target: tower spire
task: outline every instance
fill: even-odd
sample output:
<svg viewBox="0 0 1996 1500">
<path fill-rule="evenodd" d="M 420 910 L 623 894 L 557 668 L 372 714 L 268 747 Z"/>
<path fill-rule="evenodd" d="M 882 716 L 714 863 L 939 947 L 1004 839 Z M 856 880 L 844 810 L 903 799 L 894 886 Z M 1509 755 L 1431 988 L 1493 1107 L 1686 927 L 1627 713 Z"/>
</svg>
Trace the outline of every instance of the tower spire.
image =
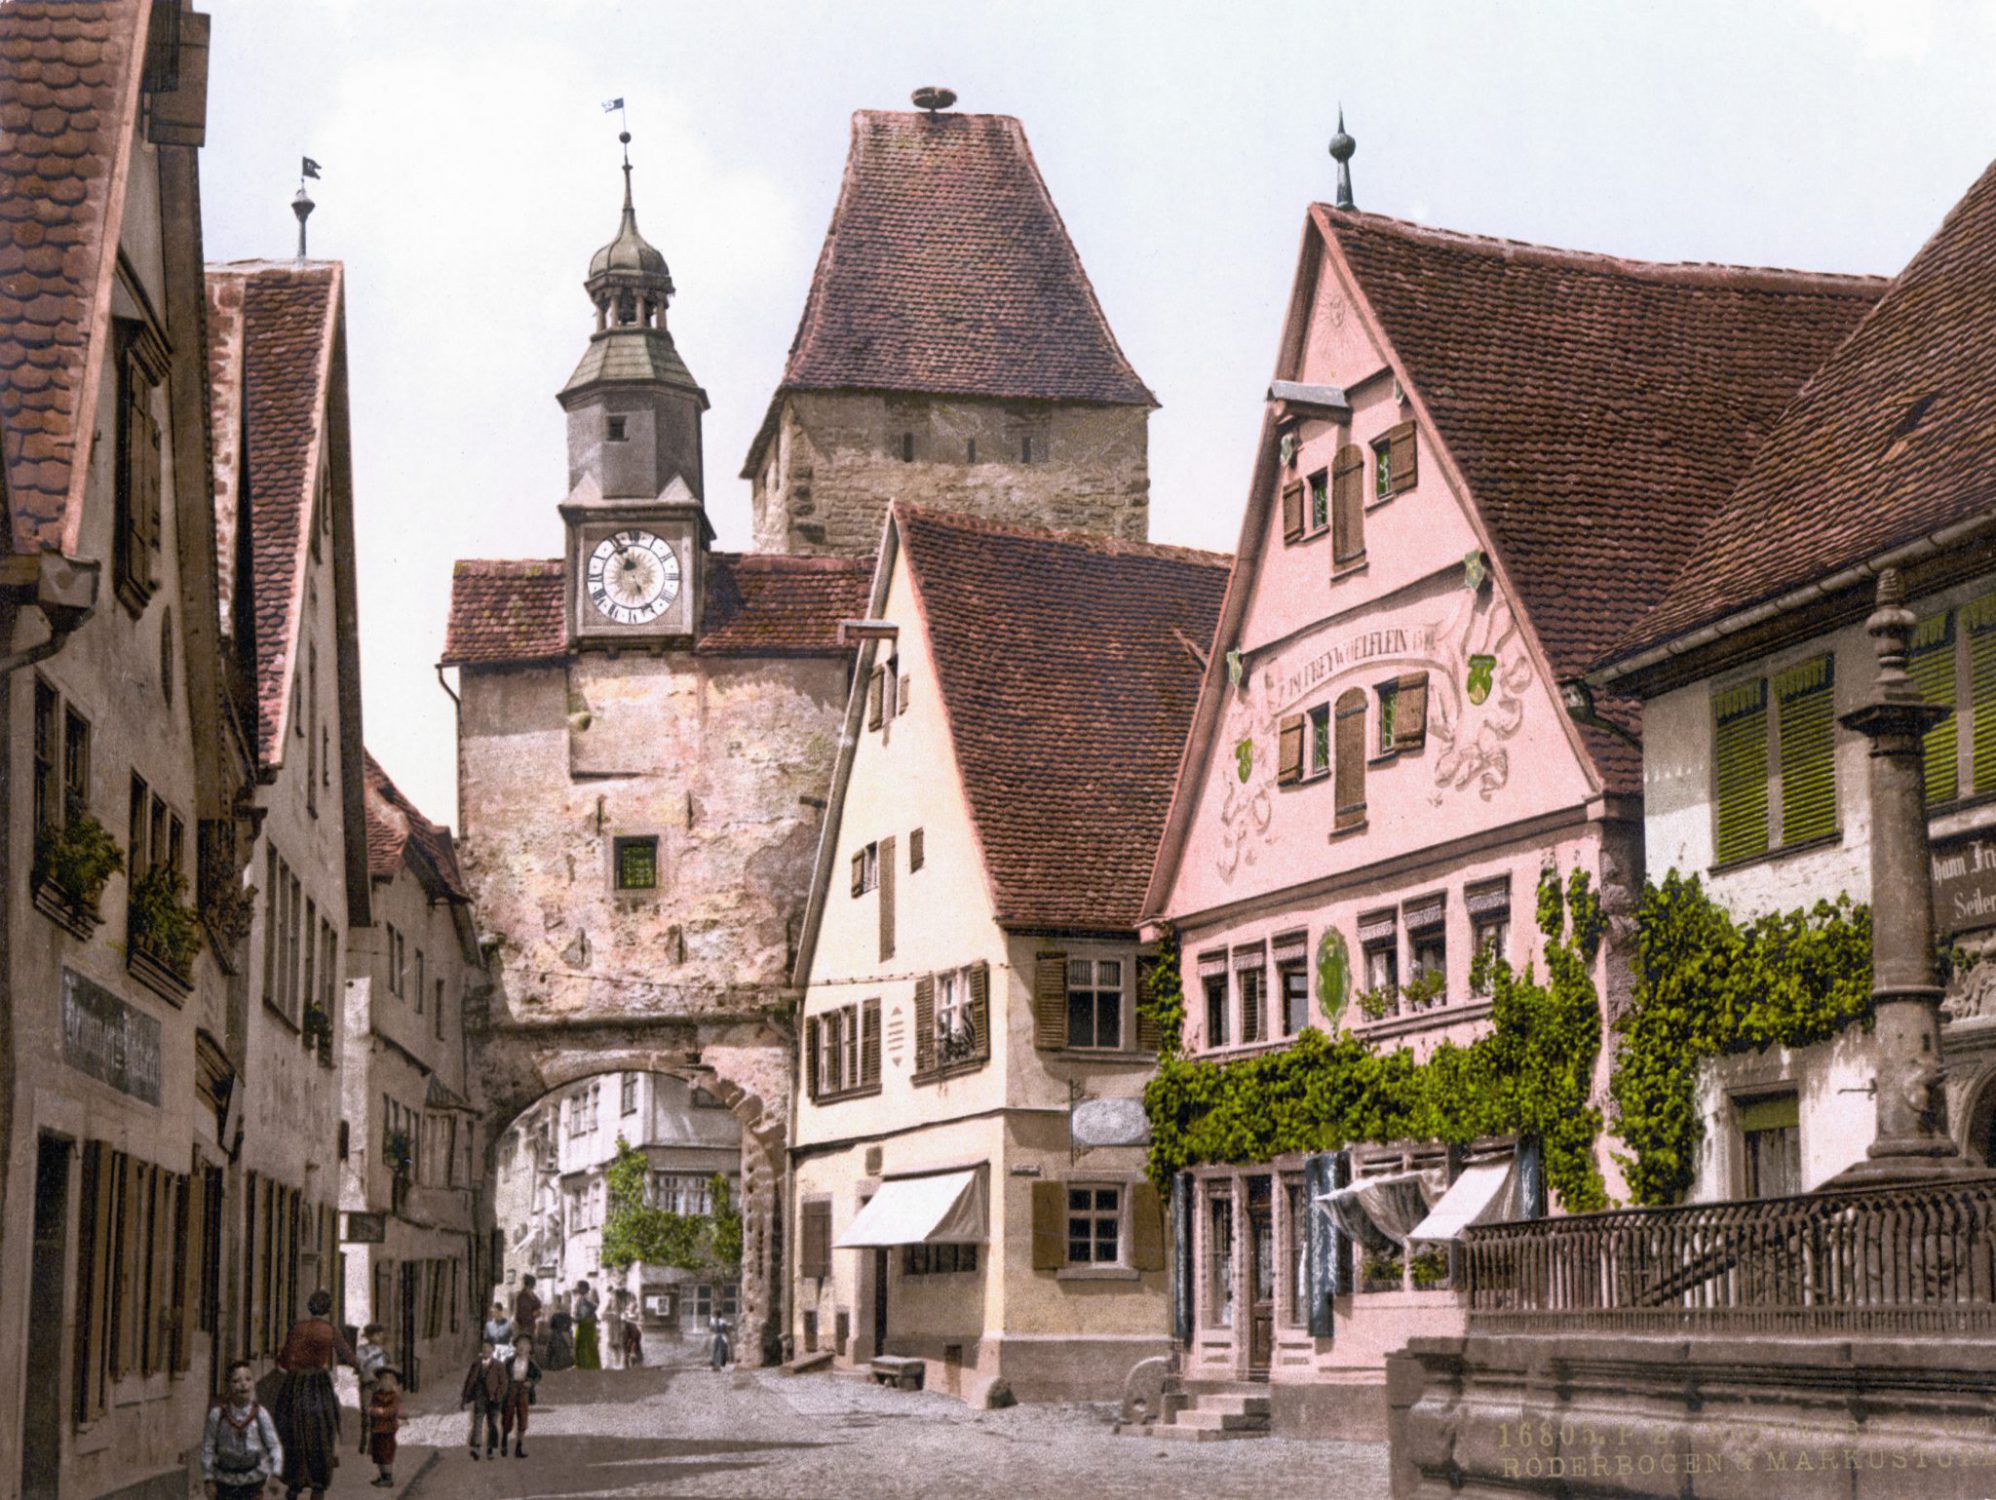
<svg viewBox="0 0 1996 1500">
<path fill-rule="evenodd" d="M 1345 210 L 1355 210 L 1349 166 L 1349 161 L 1355 151 L 1356 141 L 1346 132 L 1340 103 L 1336 131 L 1329 144 L 1329 153 L 1337 163 L 1337 187 L 1335 207 Z"/>
</svg>

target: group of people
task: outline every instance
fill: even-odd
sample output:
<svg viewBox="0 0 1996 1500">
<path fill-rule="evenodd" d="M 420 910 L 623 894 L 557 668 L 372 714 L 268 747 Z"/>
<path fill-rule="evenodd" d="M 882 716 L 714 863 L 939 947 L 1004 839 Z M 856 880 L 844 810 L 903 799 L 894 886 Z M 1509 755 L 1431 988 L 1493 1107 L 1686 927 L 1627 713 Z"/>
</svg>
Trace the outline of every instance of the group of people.
<svg viewBox="0 0 1996 1500">
<path fill-rule="evenodd" d="M 580 1369 L 585 1370 L 636 1368 L 643 1364 L 642 1329 L 630 1292 L 620 1289 L 611 1293 L 607 1307 L 600 1302 L 590 1282 L 578 1280 L 571 1295 L 555 1294 L 551 1312 L 538 1294 L 536 1277 L 525 1274 L 511 1310 L 509 1337 L 534 1344 L 542 1313 L 547 1310 L 547 1328 L 535 1350 L 548 1370 Z M 507 1317 L 503 1304 L 495 1303 L 494 1321 L 487 1324 L 488 1339 Z"/>
</svg>

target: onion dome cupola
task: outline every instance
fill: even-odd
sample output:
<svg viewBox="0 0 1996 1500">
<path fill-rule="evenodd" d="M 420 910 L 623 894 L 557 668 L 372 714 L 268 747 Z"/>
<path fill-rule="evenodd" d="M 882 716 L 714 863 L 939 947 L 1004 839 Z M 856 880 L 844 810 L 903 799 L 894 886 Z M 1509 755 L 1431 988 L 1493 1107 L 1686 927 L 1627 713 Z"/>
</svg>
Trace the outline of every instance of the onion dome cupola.
<svg viewBox="0 0 1996 1500">
<path fill-rule="evenodd" d="M 667 326 L 667 309 L 675 289 L 664 255 L 639 233 L 634 206 L 628 132 L 624 132 L 624 192 L 621 220 L 616 236 L 593 255 L 585 284 L 597 321 L 586 351 L 558 398 L 569 416 L 570 495 L 593 476 L 595 493 L 606 499 L 654 500 L 679 481 L 695 502 L 703 495 L 700 418 L 709 404 L 705 393 L 680 356 Z"/>
</svg>

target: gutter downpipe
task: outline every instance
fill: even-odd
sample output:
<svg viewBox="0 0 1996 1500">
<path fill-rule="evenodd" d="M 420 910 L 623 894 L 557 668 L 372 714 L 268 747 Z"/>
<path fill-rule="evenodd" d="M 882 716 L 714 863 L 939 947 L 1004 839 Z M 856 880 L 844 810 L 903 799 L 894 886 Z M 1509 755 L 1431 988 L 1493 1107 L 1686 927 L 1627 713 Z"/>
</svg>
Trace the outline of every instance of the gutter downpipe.
<svg viewBox="0 0 1996 1500">
<path fill-rule="evenodd" d="M 1584 681 L 1602 688 L 1646 668 L 1695 651 L 1775 617 L 1875 578 L 1883 569 L 1923 561 L 1958 544 L 1996 530 L 1996 512 L 1987 512 L 1944 527 L 1764 602 L 1586 674 Z"/>
</svg>

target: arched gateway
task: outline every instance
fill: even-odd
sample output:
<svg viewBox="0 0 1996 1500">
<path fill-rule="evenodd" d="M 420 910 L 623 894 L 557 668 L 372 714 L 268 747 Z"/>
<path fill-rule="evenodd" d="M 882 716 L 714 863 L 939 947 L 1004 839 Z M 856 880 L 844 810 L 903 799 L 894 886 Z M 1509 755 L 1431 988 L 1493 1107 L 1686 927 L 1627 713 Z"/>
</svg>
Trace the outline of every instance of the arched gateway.
<svg viewBox="0 0 1996 1500">
<path fill-rule="evenodd" d="M 851 664 L 837 621 L 863 614 L 871 561 L 715 552 L 705 507 L 700 418 L 708 403 L 666 329 L 673 284 L 664 257 L 637 232 L 628 161 L 619 233 L 594 256 L 585 284 L 596 326 L 560 398 L 568 423 L 568 493 L 558 508 L 568 539 L 562 559 L 458 562 L 443 665 L 457 668 L 461 856 L 497 980 L 482 1017 L 467 1014 L 475 1085 L 492 1135 L 547 1090 L 586 1075 L 621 1069 L 665 1072 L 698 1084 L 733 1108 L 744 1129 L 743 1349 L 753 1353 L 772 1324 L 795 997 L 787 988 Z"/>
</svg>

